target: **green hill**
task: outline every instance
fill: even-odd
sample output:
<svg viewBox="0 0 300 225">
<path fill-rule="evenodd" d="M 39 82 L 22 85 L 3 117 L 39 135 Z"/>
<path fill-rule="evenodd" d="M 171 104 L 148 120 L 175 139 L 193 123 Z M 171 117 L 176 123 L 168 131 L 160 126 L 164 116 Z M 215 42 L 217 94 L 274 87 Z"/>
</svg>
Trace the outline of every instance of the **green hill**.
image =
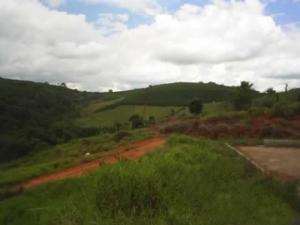
<svg viewBox="0 0 300 225">
<path fill-rule="evenodd" d="M 42 148 L 48 145 L 52 145 L 80 136 L 80 130 L 74 128 L 69 120 L 79 114 L 78 107 L 91 99 L 99 98 L 100 94 L 84 92 L 69 89 L 64 86 L 56 86 L 43 83 L 37 83 L 25 81 L 10 80 L 0 78 L 0 162 L 26 155 L 34 149 Z"/>
<path fill-rule="evenodd" d="M 174 83 L 151 86 L 147 88 L 131 90 L 130 91 L 118 92 L 112 94 L 107 92 L 106 97 L 124 97 L 122 104 L 127 105 L 143 105 L 170 106 L 186 106 L 192 99 L 197 98 L 201 99 L 205 103 L 212 102 L 229 101 L 233 99 L 236 91 L 236 87 L 232 87 L 221 85 L 216 84 L 211 82 L 209 83 L 185 83 L 182 82 L 178 83 Z M 258 92 L 254 91 L 252 92 L 258 95 Z"/>
</svg>

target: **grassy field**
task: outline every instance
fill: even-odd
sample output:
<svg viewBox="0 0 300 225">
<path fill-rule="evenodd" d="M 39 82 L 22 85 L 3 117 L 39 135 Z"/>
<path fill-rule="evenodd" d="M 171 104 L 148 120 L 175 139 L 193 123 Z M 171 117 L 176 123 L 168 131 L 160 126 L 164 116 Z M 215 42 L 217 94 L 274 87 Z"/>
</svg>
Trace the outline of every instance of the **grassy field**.
<svg viewBox="0 0 300 225">
<path fill-rule="evenodd" d="M 199 98 L 206 103 L 214 101 L 223 101 L 232 99 L 236 90 L 236 87 L 231 87 L 220 85 L 213 83 L 199 83 L 177 82 L 179 83 L 161 84 L 162 85 L 149 86 L 148 88 L 138 89 L 128 91 L 112 93 L 117 97 L 123 96 L 124 98 L 123 104 L 130 105 L 142 105 L 146 104 L 148 105 L 171 106 L 184 106 L 188 105 L 191 100 L 195 98 Z M 107 93 L 106 95 L 112 95 Z"/>
<path fill-rule="evenodd" d="M 84 106 L 81 112 L 81 116 L 87 116 L 96 113 L 98 111 L 104 110 L 105 108 L 118 103 L 122 102 L 124 98 L 117 98 L 117 99 L 105 101 L 106 100 L 100 99 L 91 101 L 87 106 Z"/>
<path fill-rule="evenodd" d="M 270 191 L 276 187 L 275 183 L 266 182 L 255 170 L 249 168 L 245 161 L 225 147 L 223 143 L 194 139 L 183 136 L 174 136 L 169 139 L 167 146 L 160 151 L 135 162 L 122 162 L 111 166 L 107 166 L 88 176 L 77 179 L 71 179 L 42 186 L 26 192 L 22 195 L 0 202 L 0 224 L 7 225 L 31 225 L 35 224 L 52 225 L 88 225 L 92 224 L 119 225 L 149 224 L 162 225 L 178 225 L 183 224 L 196 225 L 290 225 L 295 213 L 283 199 Z"/>
<path fill-rule="evenodd" d="M 104 134 L 92 137 L 73 140 L 68 143 L 55 146 L 53 148 L 44 150 L 9 163 L 0 165 L 0 189 L 6 186 L 14 184 L 39 175 L 55 171 L 78 164 L 83 161 L 95 159 L 101 156 L 105 152 L 113 149 L 120 145 L 125 145 L 131 142 L 145 139 L 151 137 L 152 133 L 142 129 L 130 132 L 132 134 L 121 141 L 117 140 L 113 134 Z M 88 152 L 91 154 L 88 158 L 84 154 Z"/>
<path fill-rule="evenodd" d="M 111 126 L 118 122 L 119 123 L 128 123 L 129 118 L 134 114 L 138 114 L 142 116 L 146 119 L 150 116 L 154 116 L 157 122 L 164 119 L 172 114 L 172 110 L 177 111 L 183 107 L 172 107 L 150 106 L 141 106 L 127 105 L 123 105 L 115 108 L 93 113 L 78 119 L 77 122 L 80 126 L 90 127 L 107 126 Z"/>
</svg>

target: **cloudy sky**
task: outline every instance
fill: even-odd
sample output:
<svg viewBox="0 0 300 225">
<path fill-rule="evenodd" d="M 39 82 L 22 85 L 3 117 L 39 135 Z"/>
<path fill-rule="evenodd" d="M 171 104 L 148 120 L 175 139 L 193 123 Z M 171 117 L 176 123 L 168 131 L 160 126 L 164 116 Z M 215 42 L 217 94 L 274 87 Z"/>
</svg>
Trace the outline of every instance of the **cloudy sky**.
<svg viewBox="0 0 300 225">
<path fill-rule="evenodd" d="M 257 89 L 262 90 L 271 87 L 281 90 L 286 82 L 291 87 L 300 87 L 300 0 L 0 0 L 0 76 L 7 78 L 58 83 L 65 82 L 69 87 L 83 90 L 104 91 L 109 89 L 120 90 L 147 86 L 153 84 L 181 81 L 200 82 L 207 82 L 211 81 L 228 85 L 238 85 L 241 80 L 252 81 Z"/>
</svg>

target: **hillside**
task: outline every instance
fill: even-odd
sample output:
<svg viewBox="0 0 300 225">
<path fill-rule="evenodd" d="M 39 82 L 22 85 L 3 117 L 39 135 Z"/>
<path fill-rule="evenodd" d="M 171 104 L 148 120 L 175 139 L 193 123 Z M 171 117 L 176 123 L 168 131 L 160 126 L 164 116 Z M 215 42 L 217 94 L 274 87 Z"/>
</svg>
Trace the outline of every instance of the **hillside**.
<svg viewBox="0 0 300 225">
<path fill-rule="evenodd" d="M 0 202 L 0 224 L 7 225 L 27 225 L 38 224 L 49 225 L 58 224 L 62 225 L 71 224 L 88 225 L 92 224 L 123 225 L 147 225 L 151 224 L 156 225 L 164 224 L 217 225 L 239 224 L 248 225 L 290 225 L 294 215 L 294 211 L 287 203 L 285 192 L 278 194 L 281 187 L 278 183 L 267 181 L 255 170 L 251 169 L 240 156 L 236 154 L 223 143 L 189 138 L 184 136 L 172 136 L 161 150 L 136 162 L 124 161 L 114 165 L 107 165 L 88 176 L 51 183 L 26 191 L 23 195 Z"/>
<path fill-rule="evenodd" d="M 10 80 L 0 78 L 0 161 L 4 161 L 22 156 L 27 154 L 36 148 L 43 148 L 46 146 L 55 144 L 66 141 L 74 136 L 79 136 L 79 129 L 72 129 L 72 125 L 70 119 L 79 114 L 78 107 L 83 104 L 94 98 L 98 98 L 99 94 L 94 93 L 80 92 L 75 90 L 71 90 L 63 86 L 56 86 L 43 83 L 37 83 L 25 81 Z"/>
<path fill-rule="evenodd" d="M 111 96 L 120 97 L 124 97 L 122 104 L 129 105 L 142 105 L 171 106 L 186 106 L 192 99 L 197 98 L 201 99 L 205 103 L 216 101 L 216 102 L 223 101 L 229 101 L 233 99 L 237 87 L 232 87 L 216 84 L 211 82 L 209 83 L 194 83 L 180 82 L 178 83 L 174 83 L 151 86 L 147 88 L 131 90 L 130 91 L 118 92 L 111 94 L 106 94 L 106 97 Z M 258 92 L 254 91 L 252 92 L 256 95 L 258 95 Z"/>
</svg>

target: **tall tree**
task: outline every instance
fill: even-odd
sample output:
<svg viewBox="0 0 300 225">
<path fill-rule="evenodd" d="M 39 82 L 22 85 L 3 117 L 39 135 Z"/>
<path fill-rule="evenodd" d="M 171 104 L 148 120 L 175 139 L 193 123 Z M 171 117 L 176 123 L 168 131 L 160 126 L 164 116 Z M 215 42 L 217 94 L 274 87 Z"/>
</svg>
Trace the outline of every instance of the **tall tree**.
<svg viewBox="0 0 300 225">
<path fill-rule="evenodd" d="M 253 97 L 253 88 L 252 90 L 253 84 L 251 83 L 246 81 L 242 81 L 240 85 L 237 89 L 234 100 L 233 102 L 236 109 L 239 110 L 243 110 L 249 108 L 251 105 Z"/>
</svg>

